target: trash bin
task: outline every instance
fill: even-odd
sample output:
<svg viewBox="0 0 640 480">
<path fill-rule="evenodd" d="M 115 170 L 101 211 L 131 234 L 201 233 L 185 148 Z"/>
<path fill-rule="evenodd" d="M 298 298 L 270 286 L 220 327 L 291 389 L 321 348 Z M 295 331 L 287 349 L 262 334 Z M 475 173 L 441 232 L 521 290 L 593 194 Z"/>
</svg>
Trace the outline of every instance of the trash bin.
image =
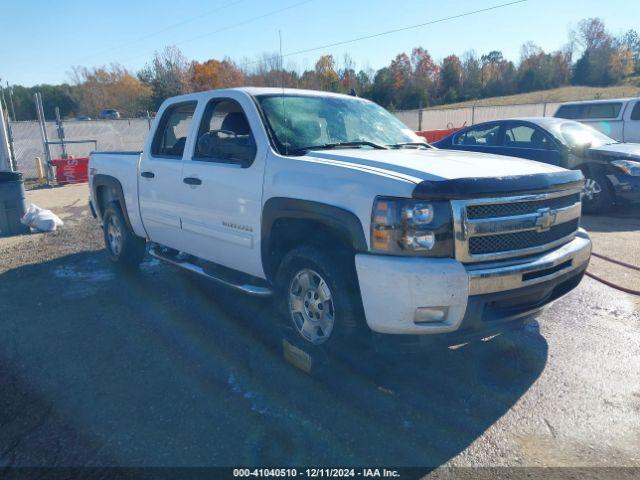
<svg viewBox="0 0 640 480">
<path fill-rule="evenodd" d="M 0 172 L 0 237 L 20 234 L 29 232 L 29 228 L 19 222 L 26 210 L 26 198 L 22 174 L 15 172 Z"/>
</svg>

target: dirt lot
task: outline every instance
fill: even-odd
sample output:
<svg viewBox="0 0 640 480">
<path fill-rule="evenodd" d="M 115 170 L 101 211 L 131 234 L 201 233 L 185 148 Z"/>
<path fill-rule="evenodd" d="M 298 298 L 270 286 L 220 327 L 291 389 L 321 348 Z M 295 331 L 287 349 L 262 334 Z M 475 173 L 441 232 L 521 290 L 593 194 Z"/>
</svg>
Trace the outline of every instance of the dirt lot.
<svg viewBox="0 0 640 480">
<path fill-rule="evenodd" d="M 0 240 L 0 465 L 43 466 L 344 465 L 489 466 L 640 466 L 640 356 L 640 304 L 636 298 L 587 279 L 521 334 L 455 350 L 402 357 L 373 357 L 364 349 L 327 379 L 310 378 L 282 361 L 279 338 L 272 327 L 274 312 L 269 302 L 253 300 L 207 284 L 149 259 L 138 273 L 125 276 L 111 269 L 102 251 L 101 231 L 86 209 L 86 186 L 28 192 L 30 201 L 59 213 L 67 223 L 59 232 Z M 618 219 L 585 218 L 585 226 L 592 231 L 596 251 L 639 265 L 640 223 L 630 212 Z M 635 282 L 605 265 L 598 272 L 620 282 Z"/>
</svg>

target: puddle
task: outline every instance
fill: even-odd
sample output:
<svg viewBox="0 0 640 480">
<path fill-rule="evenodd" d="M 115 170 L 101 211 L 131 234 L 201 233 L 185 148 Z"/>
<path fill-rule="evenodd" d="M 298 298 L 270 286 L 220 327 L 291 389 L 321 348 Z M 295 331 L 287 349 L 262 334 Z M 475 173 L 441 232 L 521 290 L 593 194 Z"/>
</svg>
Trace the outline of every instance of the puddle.
<svg viewBox="0 0 640 480">
<path fill-rule="evenodd" d="M 94 294 L 102 284 L 114 280 L 116 275 L 113 271 L 104 268 L 96 267 L 97 262 L 87 263 L 86 262 L 79 265 L 64 265 L 56 267 L 52 272 L 53 277 L 62 281 L 61 296 L 67 298 L 82 298 L 90 296 Z"/>
</svg>

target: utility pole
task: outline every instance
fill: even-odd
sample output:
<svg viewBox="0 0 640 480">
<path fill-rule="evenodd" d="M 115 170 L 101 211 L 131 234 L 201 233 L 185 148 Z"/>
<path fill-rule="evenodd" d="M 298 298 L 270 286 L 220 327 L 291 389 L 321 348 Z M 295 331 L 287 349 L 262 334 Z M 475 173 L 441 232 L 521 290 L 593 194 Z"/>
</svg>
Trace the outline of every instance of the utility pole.
<svg viewBox="0 0 640 480">
<path fill-rule="evenodd" d="M 7 127 L 5 122 L 6 118 L 2 101 L 0 101 L 0 171 L 13 171 L 8 139 Z"/>
<path fill-rule="evenodd" d="M 6 82 L 7 86 L 7 89 L 9 93 L 10 104 L 11 108 L 11 115 L 12 117 L 14 122 L 17 121 L 16 114 L 15 116 L 15 111 L 13 99 L 13 91 L 12 86 L 9 85 L 8 81 Z"/>
</svg>

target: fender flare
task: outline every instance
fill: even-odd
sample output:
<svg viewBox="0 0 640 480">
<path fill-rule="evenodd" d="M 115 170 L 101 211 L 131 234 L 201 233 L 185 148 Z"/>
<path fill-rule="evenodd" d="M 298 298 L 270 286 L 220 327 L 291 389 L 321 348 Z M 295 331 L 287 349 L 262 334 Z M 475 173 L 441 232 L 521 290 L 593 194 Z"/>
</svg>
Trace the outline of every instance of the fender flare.
<svg viewBox="0 0 640 480">
<path fill-rule="evenodd" d="M 122 185 L 118 179 L 112 176 L 103 174 L 95 174 L 92 180 L 92 196 L 98 204 L 95 207 L 96 213 L 99 219 L 102 220 L 102 213 L 106 205 L 99 205 L 100 199 L 98 192 L 99 187 L 106 187 L 112 190 L 115 194 L 119 203 L 120 203 L 122 212 L 128 227 L 133 232 L 133 228 L 130 221 L 124 196 Z"/>
<path fill-rule="evenodd" d="M 274 224 L 280 219 L 295 219 L 316 221 L 327 226 L 342 238 L 356 251 L 367 251 L 368 247 L 362 224 L 359 218 L 352 212 L 342 208 L 319 202 L 283 197 L 272 197 L 263 205 L 261 228 L 261 255 L 264 268 L 269 264 L 269 256 L 270 240 Z"/>
</svg>

